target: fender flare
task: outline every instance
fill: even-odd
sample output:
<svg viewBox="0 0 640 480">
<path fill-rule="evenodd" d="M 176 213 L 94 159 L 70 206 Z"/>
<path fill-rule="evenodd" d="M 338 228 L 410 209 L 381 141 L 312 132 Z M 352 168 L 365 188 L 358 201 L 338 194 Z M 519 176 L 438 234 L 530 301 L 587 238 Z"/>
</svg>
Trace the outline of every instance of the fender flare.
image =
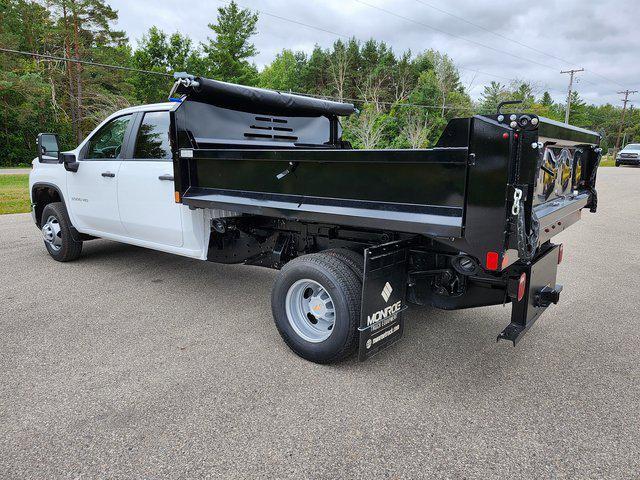
<svg viewBox="0 0 640 480">
<path fill-rule="evenodd" d="M 30 195 L 31 195 L 32 209 L 35 205 L 34 200 L 34 191 L 39 187 L 49 188 L 54 190 L 58 195 L 69 217 L 69 211 L 67 208 L 65 198 L 60 189 L 57 185 L 51 183 L 45 182 L 37 182 L 32 185 Z M 71 224 L 70 229 L 73 239 L 77 241 L 81 241 L 86 240 L 80 232 Z M 34 218 L 37 226 L 40 228 L 40 223 L 34 213 Z"/>
</svg>

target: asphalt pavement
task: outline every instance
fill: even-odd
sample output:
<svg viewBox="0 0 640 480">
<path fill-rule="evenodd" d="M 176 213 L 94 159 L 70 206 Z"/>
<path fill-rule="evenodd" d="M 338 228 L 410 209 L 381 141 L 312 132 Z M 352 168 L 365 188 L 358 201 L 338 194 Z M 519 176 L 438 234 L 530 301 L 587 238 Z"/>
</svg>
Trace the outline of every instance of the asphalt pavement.
<svg viewBox="0 0 640 480">
<path fill-rule="evenodd" d="M 558 280 L 565 285 L 560 304 L 550 308 L 516 347 L 494 339 L 509 322 L 510 309 L 499 306 L 448 312 L 425 308 L 408 311 L 403 341 L 364 363 L 351 359 L 338 365 L 320 366 L 299 359 L 282 342 L 272 322 L 269 295 L 275 272 L 257 267 L 215 265 L 102 240 L 87 242 L 81 260 L 64 265 L 49 258 L 29 215 L 0 216 L 0 477 L 13 479 L 92 478 L 300 478 L 328 479 L 441 478 L 640 478 L 640 168 L 606 168 L 599 173 L 600 210 L 595 216 L 584 210 L 582 221 L 558 237 L 566 246 Z"/>
</svg>

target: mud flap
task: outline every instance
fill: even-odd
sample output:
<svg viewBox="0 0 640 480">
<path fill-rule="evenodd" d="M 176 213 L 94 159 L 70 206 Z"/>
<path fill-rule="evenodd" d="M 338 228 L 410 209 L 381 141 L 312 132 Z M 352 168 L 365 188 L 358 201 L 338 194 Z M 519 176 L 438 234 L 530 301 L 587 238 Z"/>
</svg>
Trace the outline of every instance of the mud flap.
<svg viewBox="0 0 640 480">
<path fill-rule="evenodd" d="M 408 248 L 407 241 L 397 241 L 365 249 L 365 261 L 361 316 L 359 331 L 359 360 L 363 361 L 399 340 L 403 333 L 403 311 L 407 308 L 406 299 Z"/>
</svg>

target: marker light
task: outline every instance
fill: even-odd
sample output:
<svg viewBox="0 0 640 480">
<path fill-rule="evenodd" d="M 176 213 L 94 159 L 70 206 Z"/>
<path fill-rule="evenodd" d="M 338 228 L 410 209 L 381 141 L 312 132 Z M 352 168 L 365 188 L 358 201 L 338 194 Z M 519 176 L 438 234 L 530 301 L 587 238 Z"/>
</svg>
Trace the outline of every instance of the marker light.
<svg viewBox="0 0 640 480">
<path fill-rule="evenodd" d="M 174 192 L 174 198 L 176 203 L 180 203 L 181 201 L 181 197 L 180 192 L 176 192 L 178 191 Z"/>
<path fill-rule="evenodd" d="M 488 252 L 486 256 L 486 269 L 489 270 L 494 270 L 494 271 L 498 269 L 499 261 L 499 254 L 496 252 Z"/>
<path fill-rule="evenodd" d="M 525 272 L 523 272 L 520 277 L 518 284 L 518 286 L 517 301 L 520 302 L 523 298 L 524 297 L 527 280 L 527 276 Z"/>
</svg>

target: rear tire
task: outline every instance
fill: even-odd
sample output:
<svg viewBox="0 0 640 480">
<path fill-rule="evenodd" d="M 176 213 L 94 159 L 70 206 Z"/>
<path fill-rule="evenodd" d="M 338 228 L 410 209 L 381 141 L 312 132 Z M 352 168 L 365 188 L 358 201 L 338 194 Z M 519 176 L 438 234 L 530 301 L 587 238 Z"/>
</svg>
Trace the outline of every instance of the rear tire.
<svg viewBox="0 0 640 480">
<path fill-rule="evenodd" d="M 364 275 L 364 256 L 357 252 L 344 248 L 337 248 L 322 251 L 321 254 L 332 256 L 340 259 L 346 263 L 358 277 L 362 283 Z"/>
<path fill-rule="evenodd" d="M 42 213 L 42 230 L 45 246 L 51 257 L 56 261 L 65 262 L 76 260 L 81 254 L 82 250 L 82 242 L 74 239 L 71 230 L 72 226 L 65 207 L 63 203 L 59 202 L 55 202 L 45 206 Z"/>
<path fill-rule="evenodd" d="M 349 356 L 355 351 L 358 340 L 358 329 L 362 288 L 361 280 L 347 263 L 336 256 L 321 253 L 299 257 L 286 264 L 280 272 L 273 287 L 271 299 L 273 316 L 277 328 L 285 343 L 299 356 L 310 361 L 323 364 L 337 362 Z"/>
</svg>

